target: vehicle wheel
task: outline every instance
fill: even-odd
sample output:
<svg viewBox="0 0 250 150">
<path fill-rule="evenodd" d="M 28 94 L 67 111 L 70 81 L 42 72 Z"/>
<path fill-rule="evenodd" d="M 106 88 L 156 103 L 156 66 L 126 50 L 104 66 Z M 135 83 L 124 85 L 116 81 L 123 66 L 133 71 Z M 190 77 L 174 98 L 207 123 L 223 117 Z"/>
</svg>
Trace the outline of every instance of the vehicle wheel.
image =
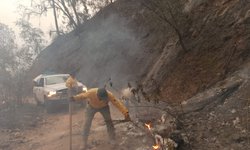
<svg viewBox="0 0 250 150">
<path fill-rule="evenodd" d="M 41 106 L 42 104 L 38 99 L 36 95 L 34 94 L 33 96 L 37 106 Z"/>
<path fill-rule="evenodd" d="M 55 111 L 53 108 L 53 103 L 52 105 L 51 101 L 47 100 L 46 96 L 44 99 L 45 108 L 47 113 L 54 113 Z"/>
</svg>

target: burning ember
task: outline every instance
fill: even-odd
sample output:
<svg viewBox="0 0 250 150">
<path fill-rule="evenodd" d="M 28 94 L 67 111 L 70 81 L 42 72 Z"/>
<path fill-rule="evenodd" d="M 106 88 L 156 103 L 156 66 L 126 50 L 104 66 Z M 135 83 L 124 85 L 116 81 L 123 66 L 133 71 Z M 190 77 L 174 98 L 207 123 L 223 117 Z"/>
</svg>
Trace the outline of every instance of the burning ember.
<svg viewBox="0 0 250 150">
<path fill-rule="evenodd" d="M 146 124 L 145 122 L 145 126 L 150 130 L 151 130 L 151 124 Z"/>
<path fill-rule="evenodd" d="M 145 123 L 145 126 L 148 128 L 151 135 L 155 140 L 155 145 L 152 146 L 153 150 L 158 150 L 167 148 L 169 150 L 174 150 L 177 146 L 177 145 L 172 139 L 168 138 L 164 138 L 160 135 L 154 132 L 154 130 L 152 130 L 152 124 L 150 123 Z"/>
<path fill-rule="evenodd" d="M 154 150 L 157 150 L 161 147 L 159 145 L 156 145 L 152 146 Z"/>
</svg>

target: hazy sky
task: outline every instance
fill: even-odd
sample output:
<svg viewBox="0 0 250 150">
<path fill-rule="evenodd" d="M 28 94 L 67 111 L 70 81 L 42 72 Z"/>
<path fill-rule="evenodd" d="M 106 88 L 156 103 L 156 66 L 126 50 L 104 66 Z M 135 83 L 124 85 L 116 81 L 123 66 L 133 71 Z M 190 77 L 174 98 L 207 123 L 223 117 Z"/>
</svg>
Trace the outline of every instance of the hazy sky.
<svg viewBox="0 0 250 150">
<path fill-rule="evenodd" d="M 19 17 L 20 19 L 20 13 L 19 15 L 17 7 L 21 4 L 26 6 L 30 6 L 30 1 L 32 0 L 0 0 L 0 22 L 5 24 L 12 28 L 15 32 L 19 32 L 15 25 L 15 21 L 17 21 Z M 53 15 L 49 14 L 48 14 L 46 18 L 44 17 L 43 16 L 40 20 L 39 17 L 34 17 L 31 21 L 34 27 L 38 27 L 42 29 L 47 37 L 48 38 L 49 29 L 54 28 L 53 19 Z M 15 33 L 17 34 L 19 33 Z"/>
</svg>

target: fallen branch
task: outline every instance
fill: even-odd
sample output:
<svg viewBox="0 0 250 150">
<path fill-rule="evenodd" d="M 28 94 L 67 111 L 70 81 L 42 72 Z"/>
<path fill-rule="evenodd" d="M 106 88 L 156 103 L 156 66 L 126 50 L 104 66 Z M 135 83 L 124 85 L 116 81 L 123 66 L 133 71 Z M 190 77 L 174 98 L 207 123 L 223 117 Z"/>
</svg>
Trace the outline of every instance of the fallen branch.
<svg viewBox="0 0 250 150">
<path fill-rule="evenodd" d="M 231 94 L 238 89 L 239 86 L 243 83 L 243 79 L 235 77 L 231 77 L 233 78 L 229 78 L 224 81 L 222 81 L 220 86 L 209 89 L 202 93 L 197 94 L 197 95 L 190 99 L 186 101 L 182 102 L 181 107 L 178 111 L 180 114 L 184 114 L 201 110 L 207 107 L 211 104 L 213 103 L 218 104 L 216 103 L 221 103 Z"/>
</svg>

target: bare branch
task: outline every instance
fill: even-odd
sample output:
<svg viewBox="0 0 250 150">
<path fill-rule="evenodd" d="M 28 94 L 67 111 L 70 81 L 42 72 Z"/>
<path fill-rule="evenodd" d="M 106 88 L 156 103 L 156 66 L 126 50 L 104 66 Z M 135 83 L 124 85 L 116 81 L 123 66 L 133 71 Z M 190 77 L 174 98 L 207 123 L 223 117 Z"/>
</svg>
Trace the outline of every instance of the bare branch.
<svg viewBox="0 0 250 150">
<path fill-rule="evenodd" d="M 75 0 L 71 0 L 71 5 L 73 9 L 73 11 L 76 17 L 77 21 L 77 26 L 81 25 L 80 24 L 80 22 L 79 15 L 77 13 L 76 7 L 76 3 Z"/>
<path fill-rule="evenodd" d="M 66 5 L 64 0 L 61 0 L 61 3 L 65 11 L 68 15 L 67 15 L 70 21 L 70 23 L 72 23 L 75 27 L 76 29 L 77 27 L 77 25 L 75 21 L 71 15 L 67 6 Z"/>
<path fill-rule="evenodd" d="M 187 52 L 188 50 L 185 45 L 183 41 L 182 35 L 180 30 L 177 25 L 176 16 L 175 17 L 173 13 L 173 9 L 170 5 L 168 1 L 167 4 L 167 10 L 171 18 L 168 18 L 164 12 L 163 8 L 161 8 L 161 4 L 157 4 L 157 1 L 153 0 L 148 0 L 147 3 L 148 1 L 151 5 L 152 6 L 148 5 L 144 0 L 142 3 L 142 5 L 146 8 L 151 11 L 162 20 L 167 23 L 170 27 L 172 27 L 177 35 L 181 46 L 184 52 Z M 172 20 L 173 22 L 170 21 Z M 176 9 L 178 9 L 177 7 Z"/>
</svg>

